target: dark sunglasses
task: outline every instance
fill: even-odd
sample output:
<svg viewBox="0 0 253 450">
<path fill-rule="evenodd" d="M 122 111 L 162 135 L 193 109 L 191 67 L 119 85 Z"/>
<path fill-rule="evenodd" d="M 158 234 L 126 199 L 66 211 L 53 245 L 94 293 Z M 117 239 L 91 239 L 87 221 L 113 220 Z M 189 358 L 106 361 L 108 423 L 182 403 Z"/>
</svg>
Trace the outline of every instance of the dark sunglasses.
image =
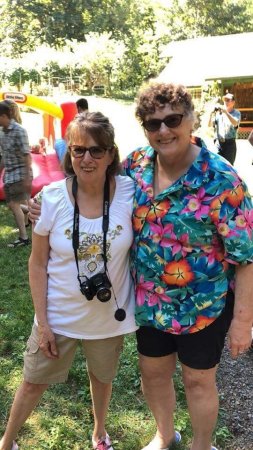
<svg viewBox="0 0 253 450">
<path fill-rule="evenodd" d="M 80 158 L 84 157 L 85 153 L 88 151 L 90 155 L 93 159 L 102 159 L 104 156 L 107 150 L 98 146 L 92 146 L 88 148 L 81 146 L 73 145 L 69 146 L 69 148 L 73 157 L 76 158 Z"/>
<path fill-rule="evenodd" d="M 142 122 L 142 125 L 147 131 L 152 132 L 158 131 L 160 128 L 162 123 L 163 123 L 169 128 L 175 128 L 179 126 L 181 124 L 184 114 L 172 114 L 167 116 L 163 119 L 155 119 L 157 118 L 147 120 Z"/>
</svg>

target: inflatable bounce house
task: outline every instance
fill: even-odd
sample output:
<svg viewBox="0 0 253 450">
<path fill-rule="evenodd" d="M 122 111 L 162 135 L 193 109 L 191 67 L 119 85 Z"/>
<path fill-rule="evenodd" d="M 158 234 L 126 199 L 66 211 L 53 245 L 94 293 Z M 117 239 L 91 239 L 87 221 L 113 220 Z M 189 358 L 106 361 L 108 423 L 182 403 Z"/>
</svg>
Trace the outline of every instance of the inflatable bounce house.
<svg viewBox="0 0 253 450">
<path fill-rule="evenodd" d="M 42 114 L 43 128 L 43 136 L 40 137 L 37 144 L 31 146 L 31 152 L 33 173 L 32 196 L 41 190 L 43 186 L 50 184 L 52 181 L 56 181 L 64 178 L 64 174 L 61 168 L 61 162 L 64 156 L 66 149 L 66 144 L 64 138 L 67 126 L 77 113 L 76 102 L 66 102 L 58 105 L 36 96 L 28 95 L 18 92 L 0 92 L 0 101 L 5 100 L 12 100 L 18 104 L 27 106 Z M 0 178 L 0 200 L 5 200 L 3 185 L 3 171 Z"/>
</svg>

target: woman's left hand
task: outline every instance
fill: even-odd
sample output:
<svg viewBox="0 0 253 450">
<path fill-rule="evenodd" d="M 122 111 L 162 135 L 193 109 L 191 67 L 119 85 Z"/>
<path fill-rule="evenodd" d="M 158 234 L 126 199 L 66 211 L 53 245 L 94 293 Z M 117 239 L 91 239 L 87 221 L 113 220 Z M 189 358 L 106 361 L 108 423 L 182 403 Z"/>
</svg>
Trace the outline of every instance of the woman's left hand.
<svg viewBox="0 0 253 450">
<path fill-rule="evenodd" d="M 231 325 L 228 334 L 228 344 L 232 358 L 236 358 L 242 354 L 250 348 L 252 339 L 251 334 L 251 323 L 243 322 L 238 320 L 234 318 L 231 323 Z"/>
</svg>

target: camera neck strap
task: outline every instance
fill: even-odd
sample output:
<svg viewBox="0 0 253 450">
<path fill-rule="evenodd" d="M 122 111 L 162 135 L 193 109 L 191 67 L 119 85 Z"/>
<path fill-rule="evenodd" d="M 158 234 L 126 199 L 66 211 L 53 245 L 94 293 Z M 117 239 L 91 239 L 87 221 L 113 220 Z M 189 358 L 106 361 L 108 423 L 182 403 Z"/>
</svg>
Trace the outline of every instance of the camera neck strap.
<svg viewBox="0 0 253 450">
<path fill-rule="evenodd" d="M 77 195 L 78 187 L 77 178 L 78 177 L 74 176 L 72 186 L 72 193 L 75 201 L 74 208 L 73 230 L 72 239 L 72 244 L 74 251 L 76 264 L 78 273 L 78 277 L 79 283 L 81 282 L 80 278 L 77 252 L 79 247 L 79 207 L 77 201 Z M 105 273 L 107 270 L 107 265 L 106 244 L 106 236 L 108 231 L 109 225 L 109 208 L 110 204 L 109 199 L 109 179 L 107 175 L 104 186 L 103 209 L 103 219 L 102 223 L 103 237 L 103 256 Z"/>
</svg>

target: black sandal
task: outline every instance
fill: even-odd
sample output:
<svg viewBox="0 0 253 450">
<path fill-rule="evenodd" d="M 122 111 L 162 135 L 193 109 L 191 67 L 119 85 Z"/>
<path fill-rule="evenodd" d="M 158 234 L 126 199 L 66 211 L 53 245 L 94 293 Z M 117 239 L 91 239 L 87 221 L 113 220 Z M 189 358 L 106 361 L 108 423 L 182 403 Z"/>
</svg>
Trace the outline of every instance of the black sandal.
<svg viewBox="0 0 253 450">
<path fill-rule="evenodd" d="M 30 244 L 30 242 L 29 238 L 25 239 L 24 239 L 20 237 L 17 240 L 11 243 L 7 244 L 7 247 L 12 248 L 20 247 L 22 246 L 26 246 Z"/>
</svg>

